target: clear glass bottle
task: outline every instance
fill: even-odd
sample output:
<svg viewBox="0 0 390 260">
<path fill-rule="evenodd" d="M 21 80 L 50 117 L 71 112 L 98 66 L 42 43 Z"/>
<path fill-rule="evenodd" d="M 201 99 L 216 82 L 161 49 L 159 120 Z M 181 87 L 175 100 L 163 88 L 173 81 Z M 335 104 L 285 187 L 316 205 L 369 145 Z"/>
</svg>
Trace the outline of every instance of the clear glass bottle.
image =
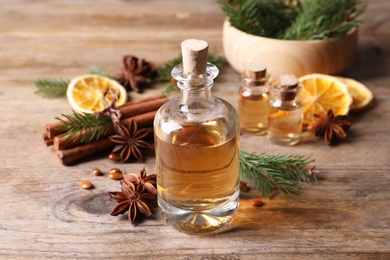
<svg viewBox="0 0 390 260">
<path fill-rule="evenodd" d="M 241 131 L 253 134 L 261 135 L 265 134 L 268 127 L 269 99 L 269 76 L 267 72 L 265 64 L 256 64 L 252 63 L 246 68 L 242 75 L 242 82 L 238 94 L 238 111 Z"/>
<path fill-rule="evenodd" d="M 267 133 L 268 139 L 273 143 L 281 145 L 294 145 L 300 142 L 302 129 L 302 103 L 300 93 L 302 85 L 294 75 L 282 75 L 272 84 L 270 102 L 269 125 Z"/>
<path fill-rule="evenodd" d="M 239 127 L 237 114 L 232 106 L 224 100 L 211 95 L 213 80 L 218 74 L 218 69 L 207 61 L 208 44 L 204 41 L 194 40 L 187 40 L 182 43 L 183 64 L 177 65 L 172 71 L 172 76 L 177 80 L 182 96 L 170 100 L 161 107 L 155 117 L 154 126 L 155 136 L 158 201 L 160 212 L 167 222 L 180 231 L 188 233 L 214 233 L 223 230 L 233 219 L 238 208 L 239 184 Z"/>
</svg>

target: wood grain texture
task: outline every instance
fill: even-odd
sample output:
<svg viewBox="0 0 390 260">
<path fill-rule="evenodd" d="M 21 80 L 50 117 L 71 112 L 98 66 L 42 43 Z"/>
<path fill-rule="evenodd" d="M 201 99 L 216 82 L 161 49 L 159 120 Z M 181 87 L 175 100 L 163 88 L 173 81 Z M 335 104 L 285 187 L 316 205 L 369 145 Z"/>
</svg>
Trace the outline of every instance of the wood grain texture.
<svg viewBox="0 0 390 260">
<path fill-rule="evenodd" d="M 88 0 L 12 1 L 0 0 L 0 142 L 0 259 L 11 259 L 199 259 L 390 259 L 390 136 L 388 130 L 390 126 L 390 6 L 389 0 L 369 0 L 360 33 L 356 58 L 344 75 L 363 82 L 372 90 L 375 96 L 374 102 L 368 111 L 351 117 L 353 125 L 345 142 L 335 147 L 329 146 L 317 140 L 308 140 L 292 148 L 273 145 L 262 136 L 241 135 L 241 149 L 250 152 L 306 155 L 316 159 L 315 163 L 321 172 L 317 184 L 302 184 L 302 193 L 287 200 L 278 195 L 269 201 L 253 190 L 241 196 L 239 212 L 230 230 L 216 236 L 192 236 L 180 233 L 167 226 L 156 211 L 155 219 L 146 220 L 134 227 L 123 217 L 113 217 L 108 214 L 115 205 L 106 192 L 119 190 L 119 182 L 108 179 L 108 170 L 118 166 L 127 172 L 138 172 L 145 166 L 148 173 L 154 173 L 154 154 L 149 152 L 144 163 L 113 164 L 102 155 L 70 167 L 61 166 L 51 147 L 43 146 L 41 134 L 45 123 L 52 122 L 54 117 L 72 110 L 65 99 L 47 100 L 33 93 L 32 80 L 38 77 L 73 77 L 85 73 L 91 65 L 97 65 L 114 74 L 119 70 L 122 55 L 132 54 L 160 64 L 180 54 L 180 43 L 187 38 L 205 39 L 211 48 L 222 54 L 222 26 L 224 18 L 217 1 L 142 0 Z M 237 107 L 237 92 L 241 76 L 225 62 L 213 90 L 214 94 L 227 100 Z M 90 191 L 78 187 L 81 180 L 91 181 L 95 188 Z M 252 198 L 261 198 L 265 203 L 262 207 L 254 208 L 250 204 Z M 105 174 L 97 177 L 90 174 L 91 168 L 99 167 Z M 161 90 L 162 86 L 157 86 L 143 95 L 153 95 Z M 132 92 L 132 98 L 140 97 Z"/>
</svg>

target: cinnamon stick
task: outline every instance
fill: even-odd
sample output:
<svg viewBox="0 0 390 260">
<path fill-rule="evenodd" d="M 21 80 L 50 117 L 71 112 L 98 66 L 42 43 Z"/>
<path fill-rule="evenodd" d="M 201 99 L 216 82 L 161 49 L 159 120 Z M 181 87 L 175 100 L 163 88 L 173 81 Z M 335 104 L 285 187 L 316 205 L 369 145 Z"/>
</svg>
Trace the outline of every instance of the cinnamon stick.
<svg viewBox="0 0 390 260">
<path fill-rule="evenodd" d="M 56 121 L 56 122 L 46 124 L 45 127 L 47 134 L 49 138 L 54 138 L 54 136 L 64 133 L 66 131 L 56 129 L 64 124 L 60 121 Z"/>
<path fill-rule="evenodd" d="M 143 113 L 155 110 L 168 100 L 164 95 L 161 94 L 159 95 L 143 98 L 133 101 L 126 102 L 125 104 L 118 108 L 122 114 L 122 119 L 133 116 Z M 45 127 L 47 134 L 48 138 L 53 138 L 58 135 L 64 133 L 65 131 L 57 129 L 64 124 L 60 121 L 50 123 L 46 124 Z"/>
<path fill-rule="evenodd" d="M 141 128 L 151 125 L 153 125 L 154 118 L 157 112 L 157 110 L 153 111 L 151 111 L 143 114 L 132 117 L 125 118 L 121 120 L 121 124 L 125 125 L 126 126 L 129 124 L 132 119 L 134 119 L 137 124 L 138 127 Z"/>
<path fill-rule="evenodd" d="M 118 108 L 122 115 L 122 119 L 123 119 L 146 113 L 151 111 L 158 110 L 167 100 L 168 102 L 168 98 L 164 97 L 166 98 L 155 99 L 157 100 L 152 100 L 144 102 L 131 105 L 122 106 Z"/>
<path fill-rule="evenodd" d="M 92 143 L 77 146 L 69 149 L 63 150 L 57 150 L 56 153 L 62 164 L 66 165 L 83 158 L 94 154 L 105 150 L 116 145 L 108 138 L 104 138 L 99 140 Z"/>
<path fill-rule="evenodd" d="M 150 101 L 159 99 L 164 98 L 166 98 L 167 97 L 163 94 L 158 94 L 158 95 L 147 97 L 142 98 L 131 101 L 129 101 L 122 105 L 121 107 L 124 107 L 130 105 L 137 104 Z"/>
<path fill-rule="evenodd" d="M 152 126 L 153 124 L 154 117 L 157 111 L 157 110 L 153 111 L 152 111 L 132 117 L 121 120 L 121 123 L 126 126 L 128 125 L 131 119 L 133 119 L 137 124 L 138 128 L 144 128 Z M 74 147 L 80 144 L 81 139 L 77 133 L 74 137 L 70 138 L 66 136 L 58 136 L 54 137 L 54 149 L 57 150 L 68 149 L 66 148 Z M 115 134 L 115 129 L 111 128 L 108 132 L 101 136 L 102 137 L 106 137 Z M 82 132 L 79 134 L 83 134 Z"/>
<path fill-rule="evenodd" d="M 81 141 L 81 137 L 78 135 L 81 134 L 82 136 L 85 131 L 81 131 L 80 133 L 75 135 L 75 136 L 68 138 L 68 136 L 64 135 L 66 136 L 59 135 L 54 137 L 54 150 L 62 150 L 81 145 L 83 144 Z M 115 131 L 112 127 L 106 134 L 102 135 L 101 136 L 99 140 L 100 140 L 111 135 L 115 134 Z M 95 142 L 97 141 L 92 141 Z"/>
<path fill-rule="evenodd" d="M 54 140 L 53 138 L 49 138 L 47 134 L 47 132 L 43 132 L 42 135 L 44 142 L 44 143 L 46 146 L 50 146 L 54 144 Z"/>
</svg>

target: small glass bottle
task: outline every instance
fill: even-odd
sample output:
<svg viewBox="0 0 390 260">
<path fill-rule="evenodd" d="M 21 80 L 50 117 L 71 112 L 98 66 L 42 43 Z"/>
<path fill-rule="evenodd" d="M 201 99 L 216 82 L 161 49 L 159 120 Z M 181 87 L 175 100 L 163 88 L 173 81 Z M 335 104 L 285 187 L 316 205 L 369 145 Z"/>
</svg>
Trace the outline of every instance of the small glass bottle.
<svg viewBox="0 0 390 260">
<path fill-rule="evenodd" d="M 177 65 L 172 71 L 172 76 L 177 80 L 177 84 L 181 91 L 181 96 L 170 100 L 159 109 L 155 117 L 154 126 L 155 135 L 158 202 L 160 211 L 166 222 L 180 231 L 188 233 L 212 233 L 219 232 L 232 221 L 238 208 L 239 184 L 239 132 L 238 115 L 232 106 L 224 100 L 211 95 L 212 80 L 218 75 L 218 69 L 207 61 L 208 44 L 204 41 L 190 39 L 182 43 L 183 64 Z"/>
<path fill-rule="evenodd" d="M 294 75 L 282 75 L 272 84 L 270 102 L 269 125 L 267 133 L 268 139 L 273 143 L 281 145 L 294 145 L 300 142 L 302 129 L 302 103 L 300 93 L 302 85 Z"/>
<path fill-rule="evenodd" d="M 269 77 L 267 74 L 266 66 L 263 64 L 250 63 L 242 75 L 242 81 L 238 96 L 239 103 L 238 104 L 238 109 L 240 125 L 241 130 L 244 132 L 260 135 L 265 134 L 268 127 L 269 99 Z"/>
</svg>

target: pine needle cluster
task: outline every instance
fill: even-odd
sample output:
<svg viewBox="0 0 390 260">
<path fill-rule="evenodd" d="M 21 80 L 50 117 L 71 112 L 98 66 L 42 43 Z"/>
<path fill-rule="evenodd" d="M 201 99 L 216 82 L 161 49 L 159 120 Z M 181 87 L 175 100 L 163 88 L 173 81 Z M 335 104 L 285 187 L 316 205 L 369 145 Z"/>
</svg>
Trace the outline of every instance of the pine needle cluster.
<svg viewBox="0 0 390 260">
<path fill-rule="evenodd" d="M 298 181 L 305 182 L 309 182 L 316 179 L 315 173 L 318 171 L 313 168 L 309 168 L 309 164 L 313 162 L 310 158 L 302 156 L 286 155 L 278 155 L 256 154 L 240 151 L 240 168 L 241 178 L 245 181 L 253 180 L 257 189 L 261 191 L 264 196 L 271 197 L 273 192 L 275 189 L 284 195 L 288 195 L 293 193 L 297 193 L 298 189 Z"/>
<path fill-rule="evenodd" d="M 90 67 L 88 72 L 91 74 L 98 75 L 105 77 L 111 78 L 110 77 L 110 76 L 108 72 L 101 68 L 97 66 L 94 66 Z"/>
<path fill-rule="evenodd" d="M 70 81 L 69 79 L 64 79 L 58 78 L 60 79 L 50 78 L 38 78 L 34 80 L 34 84 L 36 88 L 35 94 L 36 93 L 44 97 L 49 98 L 63 97 L 66 95 L 67 87 Z"/>
<path fill-rule="evenodd" d="M 45 78 L 36 78 L 34 81 L 34 86 L 36 89 L 35 93 L 40 95 L 46 98 L 52 98 L 65 97 L 66 95 L 67 89 L 69 84 L 71 80 L 70 79 L 56 78 L 49 78 L 43 77 Z M 88 71 L 89 74 L 93 74 L 102 76 L 109 77 L 109 74 L 104 70 L 96 66 L 92 66 Z"/>
<path fill-rule="evenodd" d="M 360 17 L 364 10 L 364 5 L 362 0 L 328 0 L 324 1 L 318 0 L 220 0 L 223 10 L 232 25 L 238 29 L 247 33 L 259 36 L 289 40 L 308 40 L 323 39 L 342 36 L 346 34 L 360 23 Z"/>
<path fill-rule="evenodd" d="M 113 125 L 110 117 L 104 115 L 97 117 L 93 114 L 83 113 L 76 113 L 74 110 L 72 114 L 62 114 L 63 118 L 56 117 L 56 119 L 62 122 L 61 126 L 56 129 L 59 130 L 64 131 L 63 137 L 64 135 L 68 139 L 74 138 L 74 143 L 78 140 L 83 143 L 89 143 L 93 141 L 99 140 L 101 136 L 107 133 L 111 129 Z"/>
</svg>

